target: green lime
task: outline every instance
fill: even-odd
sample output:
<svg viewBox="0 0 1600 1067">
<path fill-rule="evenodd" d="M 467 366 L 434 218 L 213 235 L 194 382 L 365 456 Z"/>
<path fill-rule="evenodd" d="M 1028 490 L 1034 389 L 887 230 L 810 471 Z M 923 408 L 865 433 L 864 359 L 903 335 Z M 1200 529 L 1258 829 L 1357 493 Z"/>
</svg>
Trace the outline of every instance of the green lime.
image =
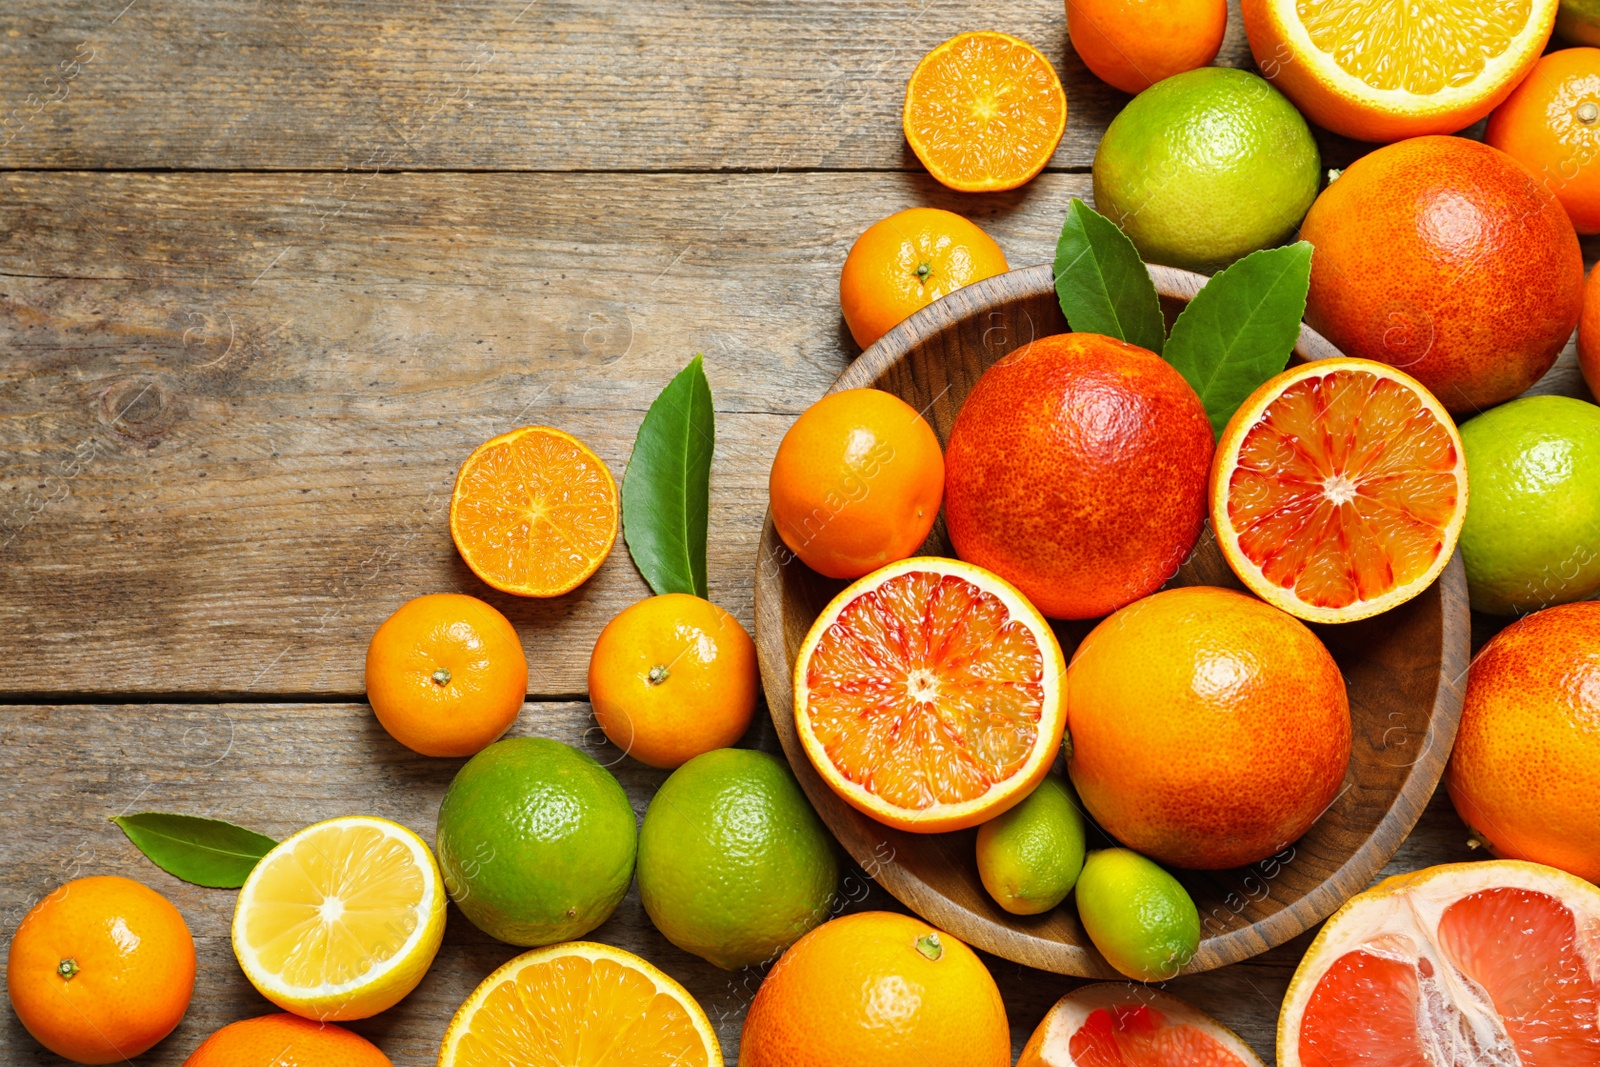
<svg viewBox="0 0 1600 1067">
<path fill-rule="evenodd" d="M 651 801 L 640 832 L 638 873 L 641 901 L 654 924 L 673 944 L 728 970 L 770 961 L 805 933 L 830 917 L 839 870 L 832 839 L 807 801 L 787 765 L 775 756 L 753 750 L 719 749 L 694 757 L 671 774 Z"/>
<path fill-rule="evenodd" d="M 1460 427 L 1468 473 L 1468 510 L 1460 538 L 1472 608 L 1494 614 L 1515 614 L 1588 597 L 1600 589 L 1600 407 L 1570 397 L 1536 396 L 1510 401 L 1470 420 Z"/>
<path fill-rule="evenodd" d="M 624 791 L 614 776 L 588 755 L 550 738 L 514 737 L 487 746 L 462 767 L 447 790 L 439 812 L 436 849 L 448 894 L 470 921 L 493 937 L 520 946 L 540 946 L 579 937 L 607 920 L 627 891 L 633 870 L 637 843 L 635 815 Z"/>
<path fill-rule="evenodd" d="M 1076 901 L 1082 925 L 1096 948 L 1116 970 L 1132 979 L 1149 982 L 1172 979 L 1198 950 L 1200 931 L 1198 911 L 1191 897 L 1177 879 L 1153 861 L 1128 849 L 1116 848 L 1090 852 L 1076 884 Z"/>
<path fill-rule="evenodd" d="M 1560 0 L 1554 32 L 1574 44 L 1595 46 L 1600 44 L 1600 0 Z"/>
<path fill-rule="evenodd" d="M 1086 827 L 1071 790 L 1061 778 L 1052 774 L 1019 804 L 980 827 L 977 837 L 977 862 L 981 879 L 988 892 L 1005 911 L 1021 915 L 1039 914 L 1055 907 L 1070 893 L 1084 864 Z"/>
<path fill-rule="evenodd" d="M 1281 93 L 1258 75 L 1230 68 L 1204 67 L 1166 78 L 1140 93 L 1116 116 L 1105 133 L 1093 162 L 1093 191 L 1097 209 L 1124 229 L 1145 260 L 1209 274 L 1256 250 L 1281 243 L 1295 231 L 1317 195 L 1321 174 L 1320 154 L 1306 121 Z"/>
</svg>

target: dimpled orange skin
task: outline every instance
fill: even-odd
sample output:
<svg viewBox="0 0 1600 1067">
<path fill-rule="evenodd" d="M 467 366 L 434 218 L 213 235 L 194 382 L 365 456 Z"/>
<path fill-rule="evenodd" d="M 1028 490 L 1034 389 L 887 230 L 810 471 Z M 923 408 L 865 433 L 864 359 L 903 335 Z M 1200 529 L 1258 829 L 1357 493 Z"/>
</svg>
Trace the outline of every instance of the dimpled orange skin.
<svg viewBox="0 0 1600 1067">
<path fill-rule="evenodd" d="M 840 297 L 842 313 L 854 339 L 864 350 L 908 316 L 947 294 L 976 281 L 1006 272 L 1009 268 L 1002 249 L 983 229 L 960 215 L 934 208 L 918 207 L 899 212 L 871 225 L 853 244 L 840 275 Z"/>
<path fill-rule="evenodd" d="M 368 1040 L 338 1025 L 307 1020 L 290 1014 L 274 1014 L 231 1023 L 212 1034 L 185 1060 L 184 1067 L 393 1067 L 391 1060 Z"/>
<path fill-rule="evenodd" d="M 528 667 L 518 634 L 502 613 L 479 599 L 461 594 L 431 594 L 408 601 L 382 624 L 369 643 L 365 675 L 367 696 L 380 723 L 398 742 L 424 755 L 444 757 L 470 756 L 501 736 L 517 718 L 528 688 Z"/>
<path fill-rule="evenodd" d="M 1483 648 L 1470 668 L 1461 722 L 1445 779 L 1450 798 L 1463 820 L 1497 857 L 1544 863 L 1600 884 L 1600 681 L 1600 602 L 1586 601 L 1552 607 L 1525 617 L 1502 631 Z"/>
<path fill-rule="evenodd" d="M 1228 4 L 1221 0 L 1065 0 L 1069 39 L 1078 55 L 1094 75 L 1123 92 L 1135 94 L 1168 77 L 1207 65 L 1214 59 L 1225 36 Z"/>
<path fill-rule="evenodd" d="M 856 579 L 886 564 L 912 556 L 923 543 L 937 517 L 944 488 L 945 467 L 937 436 L 918 412 L 899 397 L 877 389 L 853 389 L 827 395 L 803 412 L 781 441 L 769 477 L 770 506 L 775 528 L 785 545 L 808 566 L 827 577 Z"/>
<path fill-rule="evenodd" d="M 1591 271 L 1584 292 L 1584 300 L 1578 335 L 1578 344 L 1580 369 L 1592 395 L 1600 400 L 1600 272 Z"/>
<path fill-rule="evenodd" d="M 1484 141 L 1508 154 L 1533 173 L 1538 182 L 1558 198 L 1579 234 L 1600 233 L 1600 48 L 1586 47 L 1561 50 L 1544 55 L 1525 79 L 1489 117 Z"/>
<path fill-rule="evenodd" d="M 745 629 L 730 613 L 702 598 L 684 594 L 665 594 L 634 603 L 604 627 L 592 653 L 588 676 L 589 697 L 597 720 L 608 739 L 628 754 L 655 768 L 674 769 L 699 754 L 732 745 L 748 730 L 758 693 L 758 669 L 754 643 Z"/>
<path fill-rule="evenodd" d="M 1273 855 L 1304 833 L 1339 792 L 1350 756 L 1352 727 L 1345 685 L 1336 663 L 1309 628 L 1280 609 L 1233 590 L 1196 586 L 1162 591 L 1105 619 L 1079 646 L 1067 671 L 1068 772 L 1088 810 L 1116 840 L 1161 862 L 1183 868 L 1216 869 L 1242 866 Z"/>
<path fill-rule="evenodd" d="M 1010 1039 L 1004 1004 L 984 964 L 964 943 L 911 916 L 881 912 L 861 912 L 832 920 L 812 930 L 787 950 L 762 983 L 747 1015 L 741 1038 L 739 1067 L 1000 1067 L 1010 1067 Z M 919 950 L 918 941 L 931 935 L 937 938 L 936 960 Z"/>
<path fill-rule="evenodd" d="M 1518 396 L 1548 371 L 1578 322 L 1583 290 L 1583 261 L 1576 234 L 1560 203 L 1524 168 L 1498 149 L 1459 137 L 1425 136 L 1380 148 L 1352 164 L 1320 194 L 1302 225 L 1302 237 L 1315 246 L 1305 320 L 1348 355 L 1383 361 L 1416 376 L 1451 413 L 1471 413 Z"/>
<path fill-rule="evenodd" d="M 115 876 L 98 876 L 70 881 L 41 900 L 24 918 L 11 941 L 6 977 L 12 1007 L 25 1027 L 42 1044 L 58 1055 L 82 1064 L 108 1064 L 139 1056 L 165 1037 L 181 1020 L 190 1002 L 195 976 L 194 940 L 179 912 L 164 896 L 138 882 Z M 71 978 L 63 978 L 58 969 L 69 959 L 77 969 Z"/>
<path fill-rule="evenodd" d="M 1193 548 L 1204 522 L 1214 434 L 1198 396 L 1171 365 L 1152 352 L 1102 335 L 1077 333 L 1043 337 L 1013 352 L 987 370 L 966 399 L 952 429 L 946 455 L 946 525 L 957 556 L 995 572 L 1019 588 L 1044 615 L 1062 620 L 1103 616 L 1155 590 L 1172 575 Z"/>
</svg>

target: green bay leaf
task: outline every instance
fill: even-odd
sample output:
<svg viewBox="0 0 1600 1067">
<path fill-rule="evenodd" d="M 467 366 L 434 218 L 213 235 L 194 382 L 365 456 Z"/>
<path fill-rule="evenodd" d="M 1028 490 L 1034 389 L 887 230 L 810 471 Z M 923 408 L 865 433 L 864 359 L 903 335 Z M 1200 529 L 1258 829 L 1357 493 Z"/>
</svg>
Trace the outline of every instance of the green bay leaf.
<svg viewBox="0 0 1600 1067">
<path fill-rule="evenodd" d="M 272 838 L 221 820 L 174 813 L 146 812 L 111 818 L 139 850 L 160 868 L 186 882 L 212 888 L 237 888 L 242 886 L 258 861 L 278 843 Z"/>
<path fill-rule="evenodd" d="M 1253 252 L 1213 276 L 1175 321 L 1164 355 L 1193 387 L 1203 403 L 1215 433 L 1219 435 L 1241 403 L 1261 384 L 1284 369 L 1297 340 L 1308 291 L 1313 246 L 1303 241 L 1296 244 Z"/>
<path fill-rule="evenodd" d="M 1149 274 L 1131 240 L 1111 221 L 1075 198 L 1071 202 L 1058 242 L 1054 264 L 1055 287 L 1061 307 L 1072 330 L 1108 335 L 1159 353 L 1163 352 L 1165 332 L 1159 299 Z"/>
<path fill-rule="evenodd" d="M 706 566 L 710 468 L 715 436 L 712 394 L 698 354 L 659 394 L 642 421 L 623 479 L 621 496 L 623 535 L 635 564 L 656 594 L 683 593 L 704 597 L 708 594 Z"/>
</svg>

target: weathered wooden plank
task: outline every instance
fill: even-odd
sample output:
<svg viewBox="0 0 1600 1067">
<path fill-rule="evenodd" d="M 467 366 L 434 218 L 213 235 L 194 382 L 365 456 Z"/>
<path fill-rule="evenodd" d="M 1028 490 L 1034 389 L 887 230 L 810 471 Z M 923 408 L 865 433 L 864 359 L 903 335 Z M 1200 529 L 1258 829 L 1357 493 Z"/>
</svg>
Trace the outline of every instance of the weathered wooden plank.
<svg viewBox="0 0 1600 1067">
<path fill-rule="evenodd" d="M 976 11 L 965 5 L 833 0 L 787 6 L 751 0 L 711 0 L 689 6 L 656 0 L 464 0 L 446 5 L 367 0 L 325 5 L 305 0 L 186 0 L 160 4 L 123 0 L 43 0 L 9 12 L 0 53 L 0 166 L 89 168 L 318 169 L 349 172 L 324 179 L 332 187 L 360 186 L 366 173 L 404 169 L 921 169 L 901 136 L 900 109 L 908 77 L 925 51 L 958 32 L 993 27 L 1029 40 L 1054 62 L 1069 95 L 1069 124 L 1053 166 L 1087 167 L 1104 129 L 1127 98 L 1090 75 L 1068 43 L 1063 4 L 1001 0 Z M 1238 66 L 1251 63 L 1235 4 L 1219 63 Z M 1328 138 L 1329 165 L 1348 161 L 1349 143 Z"/>
<path fill-rule="evenodd" d="M 280 837 L 321 818 L 364 812 L 397 820 L 432 840 L 438 803 L 461 760 L 434 760 L 414 755 L 389 739 L 364 706 L 355 704 L 14 707 L 0 710 L 0 771 L 12 799 L 0 819 L 0 936 L 6 946 L 18 920 L 37 899 L 67 879 L 99 873 L 131 876 L 166 893 L 182 911 L 197 940 L 199 971 L 195 998 L 181 1028 L 140 1063 L 178 1065 L 207 1033 L 229 1021 L 271 1010 L 238 971 L 228 940 L 234 893 L 185 885 L 145 862 L 107 818 L 133 810 L 176 810 L 223 817 Z M 397 1008 L 353 1027 L 377 1041 L 400 1067 L 430 1066 L 450 1015 L 478 981 L 518 950 L 485 937 L 452 909 L 443 950 L 422 986 Z M 760 971 L 727 973 L 674 948 L 652 928 L 633 888 L 614 917 L 591 936 L 645 955 L 686 984 L 715 1022 L 731 1065 L 735 1061 L 744 1011 L 760 982 Z M 1271 1061 L 1277 1006 L 1309 935 L 1254 960 L 1172 983 L 1170 989 L 1215 1013 Z M 526 706 L 515 731 L 555 737 L 591 752 L 618 775 L 640 816 L 665 775 L 627 758 L 603 741 L 584 703 L 545 703 Z M 1016 1050 L 1072 980 L 987 957 L 1007 1003 Z M 1387 872 L 1467 858 L 1464 830 L 1441 793 Z M 33 1043 L 11 1012 L 0 1012 L 0 1062 L 43 1067 L 60 1062 Z M 848 873 L 841 887 L 848 910 L 898 906 L 857 871 Z M 775 750 L 770 724 L 762 718 L 746 742 Z"/>
</svg>

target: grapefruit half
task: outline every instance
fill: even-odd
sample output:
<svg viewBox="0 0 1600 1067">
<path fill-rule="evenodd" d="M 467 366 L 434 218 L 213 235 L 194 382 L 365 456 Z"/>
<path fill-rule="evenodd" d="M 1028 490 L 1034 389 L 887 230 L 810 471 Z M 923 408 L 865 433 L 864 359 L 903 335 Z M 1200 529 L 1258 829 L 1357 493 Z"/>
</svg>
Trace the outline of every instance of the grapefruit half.
<svg viewBox="0 0 1600 1067">
<path fill-rule="evenodd" d="M 1080 987 L 1058 1001 L 1035 1031 L 1021 1054 L 1017 1067 L 1261 1067 L 1261 1061 L 1241 1039 L 1210 1016 L 1182 1000 L 1148 986 L 1131 983 L 1103 983 Z"/>
</svg>

